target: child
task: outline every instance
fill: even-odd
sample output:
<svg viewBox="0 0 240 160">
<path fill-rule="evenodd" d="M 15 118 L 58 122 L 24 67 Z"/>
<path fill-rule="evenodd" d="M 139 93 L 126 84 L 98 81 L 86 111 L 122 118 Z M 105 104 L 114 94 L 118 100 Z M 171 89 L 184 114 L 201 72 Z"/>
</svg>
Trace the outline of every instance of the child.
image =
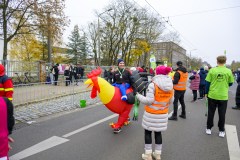
<svg viewBox="0 0 240 160">
<path fill-rule="evenodd" d="M 142 125 L 145 130 L 145 154 L 142 154 L 142 158 L 146 160 L 152 160 L 152 140 L 151 135 L 153 130 L 155 134 L 155 152 L 153 152 L 153 156 L 156 160 L 160 160 L 161 159 L 160 154 L 161 156 L 162 142 L 162 137 L 161 132 L 166 130 L 167 129 L 168 117 L 168 108 L 169 104 L 173 103 L 174 98 L 173 97 L 173 85 L 171 77 L 167 75 L 171 71 L 171 67 L 159 66 L 156 69 L 156 74 L 157 74 L 152 80 L 153 83 L 150 83 L 147 89 L 147 93 L 146 97 L 143 96 L 137 93 L 137 97 L 139 101 L 146 105 L 145 107 L 145 111 L 143 116 Z"/>
<path fill-rule="evenodd" d="M 193 103 L 198 101 L 196 101 L 197 99 L 197 90 L 199 90 L 200 78 L 199 74 L 197 74 L 197 70 L 194 70 L 193 73 L 194 74 L 190 77 L 189 78 L 191 81 L 190 89 L 192 90 L 193 96 L 193 100 L 191 102 Z"/>
</svg>

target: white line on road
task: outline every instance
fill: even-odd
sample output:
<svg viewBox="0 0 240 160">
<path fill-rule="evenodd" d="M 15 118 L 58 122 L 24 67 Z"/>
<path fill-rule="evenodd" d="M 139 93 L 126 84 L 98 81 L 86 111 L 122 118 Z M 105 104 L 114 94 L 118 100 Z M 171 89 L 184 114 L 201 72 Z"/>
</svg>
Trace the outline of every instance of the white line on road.
<svg viewBox="0 0 240 160">
<path fill-rule="evenodd" d="M 14 155 L 9 158 L 11 160 L 20 160 L 22 159 L 38 153 L 53 147 L 59 145 L 68 141 L 70 140 L 63 138 L 55 136 L 54 136 L 37 144 L 18 153 Z"/>
<path fill-rule="evenodd" d="M 173 111 L 169 113 L 168 117 L 171 117 L 173 113 L 174 109 Z M 180 104 L 178 107 L 178 111 L 181 107 L 181 106 Z"/>
<path fill-rule="evenodd" d="M 62 136 L 64 138 L 70 137 L 71 136 L 75 134 L 83 131 L 87 129 L 97 125 L 108 120 L 118 116 L 118 114 L 114 114 L 110 116 L 95 122 L 86 126 L 81 128 L 69 133 Z"/>
<path fill-rule="evenodd" d="M 229 153 L 230 160 L 239 160 L 240 156 L 240 148 L 238 139 L 237 130 L 235 125 L 226 125 L 228 124 L 225 125 L 226 133 L 227 141 Z"/>
</svg>

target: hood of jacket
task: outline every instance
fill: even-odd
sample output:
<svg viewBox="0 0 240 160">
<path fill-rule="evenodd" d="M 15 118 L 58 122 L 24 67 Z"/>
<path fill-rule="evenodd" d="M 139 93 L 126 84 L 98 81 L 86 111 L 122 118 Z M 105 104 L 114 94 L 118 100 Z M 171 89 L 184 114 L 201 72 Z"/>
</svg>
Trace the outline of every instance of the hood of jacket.
<svg viewBox="0 0 240 160">
<path fill-rule="evenodd" d="M 168 75 L 156 75 L 158 76 L 154 76 L 152 80 L 161 90 L 166 91 L 164 92 L 171 91 L 173 89 L 173 85 L 171 77 Z"/>
<path fill-rule="evenodd" d="M 184 73 L 188 72 L 187 71 L 187 69 L 186 68 L 182 66 L 182 67 L 177 68 L 176 72 L 177 71 L 182 71 Z"/>
<path fill-rule="evenodd" d="M 4 66 L 0 64 L 0 76 L 6 75 L 5 74 L 5 67 Z"/>
<path fill-rule="evenodd" d="M 199 74 L 206 74 L 206 71 L 203 70 L 205 69 L 201 68 Z"/>
</svg>

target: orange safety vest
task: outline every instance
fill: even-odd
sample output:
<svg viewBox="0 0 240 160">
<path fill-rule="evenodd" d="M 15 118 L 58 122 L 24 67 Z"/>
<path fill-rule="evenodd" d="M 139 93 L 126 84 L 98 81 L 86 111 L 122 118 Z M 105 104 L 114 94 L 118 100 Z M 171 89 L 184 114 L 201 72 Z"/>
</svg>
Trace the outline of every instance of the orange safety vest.
<svg viewBox="0 0 240 160">
<path fill-rule="evenodd" d="M 177 84 L 174 84 L 173 86 L 175 90 L 186 90 L 188 75 L 187 71 L 186 73 L 181 72 L 183 71 L 178 71 L 180 74 L 180 78 Z M 173 79 L 174 81 L 174 76 Z"/>
<path fill-rule="evenodd" d="M 173 95 L 173 89 L 170 91 L 164 92 L 166 91 L 161 90 L 155 83 L 155 101 L 150 105 L 146 105 L 145 108 L 146 111 L 153 114 L 164 114 L 168 113 L 168 108 L 170 100 Z"/>
</svg>

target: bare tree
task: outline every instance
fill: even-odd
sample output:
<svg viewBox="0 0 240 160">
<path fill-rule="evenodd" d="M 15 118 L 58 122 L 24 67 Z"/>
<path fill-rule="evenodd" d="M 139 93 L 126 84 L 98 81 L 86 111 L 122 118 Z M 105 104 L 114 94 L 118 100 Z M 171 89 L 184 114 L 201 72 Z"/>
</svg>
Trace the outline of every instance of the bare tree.
<svg viewBox="0 0 240 160">
<path fill-rule="evenodd" d="M 7 58 L 7 45 L 10 40 L 19 34 L 31 34 L 37 31 L 39 34 L 43 28 L 47 29 L 47 35 L 53 37 L 61 37 L 63 33 L 64 27 L 68 25 L 70 21 L 66 17 L 64 12 L 65 4 L 65 0 L 60 0 L 62 1 L 56 0 L 2 0 L 0 6 L 1 10 L 0 15 L 1 19 L 0 24 L 2 29 L 2 33 L 4 40 L 4 44 L 3 59 L 6 60 Z M 24 27 L 29 29 L 26 31 L 21 30 L 23 26 Z"/>
</svg>

